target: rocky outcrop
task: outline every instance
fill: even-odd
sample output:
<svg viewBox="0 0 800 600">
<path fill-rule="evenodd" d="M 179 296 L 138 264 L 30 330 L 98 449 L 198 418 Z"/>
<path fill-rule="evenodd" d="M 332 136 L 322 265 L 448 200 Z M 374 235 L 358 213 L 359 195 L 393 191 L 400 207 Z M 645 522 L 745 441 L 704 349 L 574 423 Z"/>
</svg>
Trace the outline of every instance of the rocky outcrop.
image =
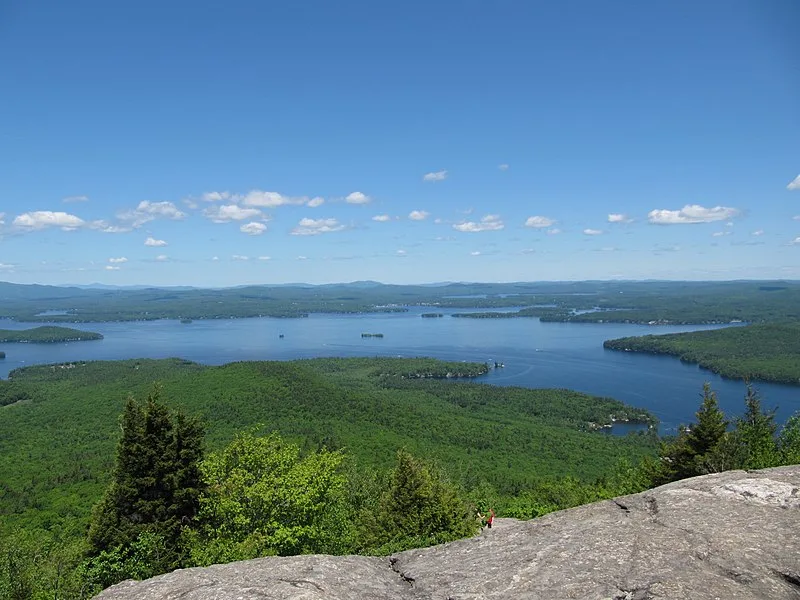
<svg viewBox="0 0 800 600">
<path fill-rule="evenodd" d="M 734 471 L 681 481 L 638 494 L 558 512 L 527 522 L 499 518 L 493 530 L 484 530 L 479 536 L 435 547 L 404 552 L 387 558 L 312 556 L 261 559 L 178 571 L 142 582 L 123 582 L 106 590 L 96 598 L 104 600 L 229 600 L 272 599 L 335 600 L 368 599 L 407 600 L 528 599 L 644 600 L 651 599 L 731 600 L 748 599 L 800 599 L 800 465 L 752 472 Z"/>
</svg>

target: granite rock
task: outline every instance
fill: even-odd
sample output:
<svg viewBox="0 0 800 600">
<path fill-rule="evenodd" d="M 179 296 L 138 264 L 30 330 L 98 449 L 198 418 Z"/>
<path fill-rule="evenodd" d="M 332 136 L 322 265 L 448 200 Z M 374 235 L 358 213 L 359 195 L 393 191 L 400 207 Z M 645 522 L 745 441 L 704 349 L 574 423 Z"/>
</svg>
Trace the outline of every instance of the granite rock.
<svg viewBox="0 0 800 600">
<path fill-rule="evenodd" d="M 495 527 L 475 537 L 433 547 L 399 553 L 390 557 L 328 556 L 275 557 L 178 571 L 141 582 L 124 582 L 107 589 L 96 598 L 104 600 L 219 600 L 292 599 L 317 600 L 383 599 L 392 600 L 552 599 L 619 600 L 682 599 L 701 600 L 800 599 L 800 465 L 751 472 L 733 471 L 684 480 L 641 493 L 561 511 L 528 522 L 497 518 Z"/>
</svg>

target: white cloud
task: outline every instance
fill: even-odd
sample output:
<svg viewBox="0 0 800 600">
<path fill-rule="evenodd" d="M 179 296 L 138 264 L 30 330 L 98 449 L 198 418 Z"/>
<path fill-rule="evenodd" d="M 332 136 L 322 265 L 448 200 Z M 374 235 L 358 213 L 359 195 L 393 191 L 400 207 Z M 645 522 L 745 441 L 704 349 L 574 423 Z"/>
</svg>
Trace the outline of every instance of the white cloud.
<svg viewBox="0 0 800 600">
<path fill-rule="evenodd" d="M 345 197 L 345 201 L 350 204 L 366 204 L 370 202 L 371 198 L 361 192 L 357 191 L 351 193 Z"/>
<path fill-rule="evenodd" d="M 226 201 L 230 199 L 232 195 L 227 191 L 219 192 L 213 191 L 211 192 L 205 192 L 201 197 L 202 201 L 209 202 Z"/>
<path fill-rule="evenodd" d="M 673 210 L 659 209 L 653 210 L 648 213 L 648 219 L 650 223 L 667 225 L 672 224 L 686 224 L 703 223 L 719 221 L 731 219 L 739 215 L 740 211 L 734 208 L 719 206 L 708 208 L 698 205 L 685 205 L 681 210 Z"/>
<path fill-rule="evenodd" d="M 502 171 L 506 171 L 509 169 L 509 165 L 504 163 L 498 165 L 498 169 Z"/>
<path fill-rule="evenodd" d="M 250 257 L 243 255 L 234 254 L 231 258 L 235 261 L 248 261 Z"/>
<path fill-rule="evenodd" d="M 556 223 L 555 220 L 548 217 L 542 216 L 531 216 L 526 220 L 524 226 L 532 228 L 546 228 L 550 227 Z"/>
<path fill-rule="evenodd" d="M 74 215 L 65 212 L 57 211 L 34 211 L 21 214 L 16 217 L 13 222 L 14 226 L 28 231 L 45 229 L 51 227 L 59 227 L 65 231 L 72 231 L 87 225 L 84 220 Z"/>
<path fill-rule="evenodd" d="M 547 232 L 548 235 L 557 235 L 562 233 L 562 230 L 558 228 L 551 228 L 553 229 L 549 229 Z"/>
<path fill-rule="evenodd" d="M 273 208 L 286 205 L 301 205 L 306 204 L 311 200 L 307 197 L 293 197 L 285 196 L 277 192 L 256 190 L 252 190 L 241 198 L 241 203 L 246 206 Z"/>
<path fill-rule="evenodd" d="M 296 257 L 296 260 L 301 261 L 309 260 L 307 256 L 300 255 Z"/>
<path fill-rule="evenodd" d="M 376 215 L 372 217 L 372 220 L 378 222 L 387 222 L 391 220 L 391 218 L 388 214 L 384 214 L 382 215 Z"/>
<path fill-rule="evenodd" d="M 797 215 L 793 217 L 793 220 L 800 221 L 800 215 Z"/>
<path fill-rule="evenodd" d="M 267 261 L 271 260 L 271 257 L 269 256 L 259 256 L 258 259 L 260 261 Z"/>
<path fill-rule="evenodd" d="M 760 230 L 753 231 L 751 235 L 754 236 L 760 236 L 764 234 L 764 230 L 762 229 L 758 229 Z"/>
<path fill-rule="evenodd" d="M 217 191 L 207 192 L 202 195 L 201 199 L 206 202 L 226 202 L 229 204 L 240 204 L 247 207 L 268 208 L 274 208 L 287 205 L 306 205 L 313 208 L 322 205 L 325 201 L 323 197 L 293 196 L 287 196 L 275 191 L 265 191 L 257 189 L 253 189 L 245 194 L 236 194 L 226 191 Z M 216 213 L 211 212 L 212 215 Z"/>
<path fill-rule="evenodd" d="M 400 249 L 396 251 L 396 255 L 402 257 L 407 256 L 407 251 L 402 249 Z"/>
<path fill-rule="evenodd" d="M 119 264 L 127 262 L 129 260 L 125 257 L 112 258 L 114 257 L 108 259 L 108 262 L 114 264 Z"/>
<path fill-rule="evenodd" d="M 462 232 L 476 232 L 501 230 L 504 228 L 504 224 L 498 215 L 486 215 L 478 222 L 467 221 L 459 223 L 453 225 L 453 228 Z"/>
<path fill-rule="evenodd" d="M 412 220 L 419 221 L 425 220 L 430 214 L 429 212 L 422 210 L 414 210 L 409 213 L 408 218 Z"/>
<path fill-rule="evenodd" d="M 298 224 L 290 233 L 293 235 L 316 235 L 343 230 L 345 226 L 339 223 L 336 218 L 318 219 L 303 218 Z"/>
<path fill-rule="evenodd" d="M 481 254 L 481 252 L 479 251 L 472 251 L 471 253 L 470 251 L 470 256 L 480 256 Z"/>
<path fill-rule="evenodd" d="M 167 261 L 169 256 L 162 254 L 157 256 L 156 256 L 155 260 L 161 262 Z"/>
<path fill-rule="evenodd" d="M 438 224 L 442 224 L 444 222 L 443 219 L 439 218 L 435 218 L 433 222 L 438 225 Z"/>
<path fill-rule="evenodd" d="M 719 232 L 714 232 L 712 233 L 712 237 L 722 237 L 727 235 L 731 235 L 731 231 L 717 231 Z"/>
<path fill-rule="evenodd" d="M 603 231 L 601 230 L 588 228 L 583 230 L 583 233 L 586 235 L 593 236 L 602 235 Z"/>
<path fill-rule="evenodd" d="M 5 271 L 13 271 L 15 266 L 11 264 L 0 263 L 0 270 Z"/>
<path fill-rule="evenodd" d="M 5 215 L 5 213 L 4 212 L 0 212 L 0 225 L 4 225 L 5 223 L 4 219 Z"/>
<path fill-rule="evenodd" d="M 787 185 L 787 189 L 791 191 L 798 190 L 800 190 L 800 176 L 799 174 L 796 178 Z"/>
<path fill-rule="evenodd" d="M 257 222 L 251 222 L 241 226 L 240 231 L 249 235 L 253 236 L 257 236 L 262 234 L 267 231 L 267 227 L 265 224 Z"/>
<path fill-rule="evenodd" d="M 217 262 L 215 261 L 219 261 L 219 257 L 217 256 L 213 256 L 211 259 L 211 260 Z"/>
<path fill-rule="evenodd" d="M 790 245 L 800 245 L 800 237 L 796 237 L 793 241 L 788 244 Z"/>
<path fill-rule="evenodd" d="M 120 267 L 119 266 L 107 265 L 105 266 L 105 270 L 112 271 L 116 271 L 120 270 Z"/>
<path fill-rule="evenodd" d="M 76 195 L 74 196 L 70 196 L 62 198 L 62 202 L 67 203 L 85 202 L 89 201 L 88 196 L 84 195 Z"/>
<path fill-rule="evenodd" d="M 116 225 L 112 225 L 107 222 L 103 220 L 96 220 L 89 223 L 88 226 L 91 229 L 97 230 L 103 233 L 125 233 L 130 232 L 133 228 L 122 226 Z"/>
<path fill-rule="evenodd" d="M 126 211 L 118 215 L 118 219 L 131 222 L 132 227 L 137 228 L 146 223 L 154 220 L 158 218 L 165 218 L 175 220 L 180 220 L 186 217 L 186 214 L 181 211 L 171 202 L 161 202 L 141 201 L 134 210 Z"/>
<path fill-rule="evenodd" d="M 634 219 L 631 218 L 624 214 L 616 213 L 612 213 L 608 215 L 607 219 L 609 223 L 631 223 Z"/>
<path fill-rule="evenodd" d="M 423 177 L 423 180 L 427 182 L 437 182 L 445 180 L 447 178 L 448 174 L 447 170 L 443 170 L 439 171 L 426 173 Z"/>
<path fill-rule="evenodd" d="M 261 215 L 261 211 L 256 208 L 243 208 L 235 204 L 224 204 L 215 206 L 205 209 L 203 214 L 214 223 L 224 223 L 232 221 L 250 219 L 255 217 Z"/>
<path fill-rule="evenodd" d="M 165 240 L 156 239 L 152 237 L 148 237 L 144 243 L 145 246 L 154 247 L 161 247 L 169 245 Z"/>
</svg>

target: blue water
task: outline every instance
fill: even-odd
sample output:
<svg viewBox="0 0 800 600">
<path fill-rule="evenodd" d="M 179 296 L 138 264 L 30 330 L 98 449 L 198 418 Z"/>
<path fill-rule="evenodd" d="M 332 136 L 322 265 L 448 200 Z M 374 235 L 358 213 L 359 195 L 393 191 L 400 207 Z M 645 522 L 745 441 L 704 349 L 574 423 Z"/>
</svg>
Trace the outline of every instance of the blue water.
<svg viewBox="0 0 800 600">
<path fill-rule="evenodd" d="M 609 396 L 652 411 L 661 421 L 661 432 L 671 432 L 680 424 L 692 421 L 697 410 L 703 381 L 710 381 L 727 416 L 741 414 L 745 389 L 743 382 L 723 379 L 696 366 L 684 364 L 672 357 L 616 352 L 603 349 L 603 340 L 626 336 L 710 329 L 716 326 L 655 326 L 624 324 L 543 323 L 534 318 L 506 319 L 460 319 L 447 316 L 454 312 L 470 312 L 435 308 L 446 315 L 441 318 L 422 318 L 418 315 L 432 309 L 420 306 L 405 313 L 346 315 L 317 315 L 299 319 L 272 318 L 196 320 L 190 324 L 168 321 L 78 324 L 73 327 L 103 333 L 104 340 L 58 344 L 0 344 L 8 357 L 0 362 L 0 377 L 6 378 L 10 370 L 24 365 L 73 361 L 179 357 L 211 365 L 243 360 L 285 360 L 323 356 L 428 356 L 448 360 L 503 362 L 506 366 L 478 379 L 489 384 L 541 387 L 569 388 L 600 396 Z M 766 407 L 778 407 L 777 418 L 781 422 L 800 409 L 800 387 L 761 383 L 756 385 Z M 37 325 L 0 320 L 1 328 L 21 329 Z M 384 338 L 361 338 L 361 332 L 384 333 Z M 624 424 L 615 431 L 625 431 Z"/>
</svg>

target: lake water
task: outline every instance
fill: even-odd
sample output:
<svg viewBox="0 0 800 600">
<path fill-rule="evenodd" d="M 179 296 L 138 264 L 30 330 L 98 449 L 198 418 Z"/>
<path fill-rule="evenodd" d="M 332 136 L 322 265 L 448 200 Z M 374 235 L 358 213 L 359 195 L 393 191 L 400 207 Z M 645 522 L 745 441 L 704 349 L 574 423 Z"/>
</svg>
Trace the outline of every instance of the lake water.
<svg viewBox="0 0 800 600">
<path fill-rule="evenodd" d="M 427 356 L 448 360 L 505 363 L 505 368 L 494 370 L 477 380 L 485 383 L 540 388 L 569 388 L 600 396 L 609 396 L 649 410 L 661 420 L 661 432 L 672 432 L 679 424 L 692 421 L 699 405 L 702 383 L 709 380 L 718 394 L 720 405 L 729 417 L 742 412 L 745 387 L 741 381 L 725 380 L 696 366 L 684 364 L 672 357 L 606 351 L 602 346 L 603 340 L 626 336 L 710 329 L 716 326 L 656 326 L 617 324 L 542 323 L 537 318 L 483 319 L 451 318 L 449 314 L 462 311 L 416 306 L 405 313 L 346 315 L 313 315 L 298 319 L 257 318 L 249 319 L 197 320 L 187 325 L 173 320 L 142 322 L 78 324 L 73 327 L 103 333 L 104 340 L 58 344 L 0 344 L 8 357 L 0 362 L 0 377 L 6 378 L 10 370 L 25 365 L 74 361 L 178 357 L 212 365 L 244 360 L 285 360 L 326 356 Z M 765 407 L 778 407 L 777 417 L 781 423 L 800 408 L 800 387 L 757 383 Z M 21 329 L 39 325 L 0 320 L 0 328 Z M 420 313 L 436 311 L 446 315 L 441 318 L 421 318 Z M 361 338 L 361 332 L 384 333 L 384 338 Z M 614 429 L 624 433 L 624 425 Z"/>
</svg>

